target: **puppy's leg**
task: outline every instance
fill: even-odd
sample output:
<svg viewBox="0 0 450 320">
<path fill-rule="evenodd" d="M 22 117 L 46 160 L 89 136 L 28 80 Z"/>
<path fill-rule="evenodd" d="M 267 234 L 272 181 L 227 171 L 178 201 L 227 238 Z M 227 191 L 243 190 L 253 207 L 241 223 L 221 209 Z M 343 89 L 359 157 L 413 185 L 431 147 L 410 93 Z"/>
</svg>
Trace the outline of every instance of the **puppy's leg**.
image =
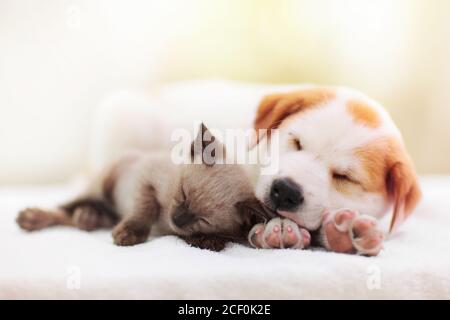
<svg viewBox="0 0 450 320">
<path fill-rule="evenodd" d="M 257 248 L 281 248 L 304 249 L 310 245 L 311 238 L 309 232 L 305 229 L 300 228 L 297 224 L 288 219 L 274 218 L 266 224 L 259 224 L 253 227 L 249 234 L 248 239 L 251 245 Z"/>
<path fill-rule="evenodd" d="M 334 252 L 343 253 L 358 254 L 370 256 L 375 256 L 379 254 L 382 248 L 382 244 L 384 237 L 384 233 L 380 230 L 376 219 L 370 216 L 360 214 L 354 211 L 346 209 L 342 209 L 325 216 L 324 221 L 319 234 L 319 243 L 329 250 Z"/>
<path fill-rule="evenodd" d="M 156 221 L 159 218 L 160 206 L 157 200 L 155 190 L 151 187 L 142 197 L 143 200 L 138 202 L 136 212 L 126 217 L 113 229 L 112 236 L 115 244 L 121 246 L 130 246 L 142 243 L 146 241 L 150 235 L 151 227 Z"/>
<path fill-rule="evenodd" d="M 47 210 L 36 208 L 29 208 L 20 212 L 16 220 L 19 226 L 23 229 L 29 231 L 34 231 L 39 230 L 53 226 L 60 225 L 73 226 L 83 230 L 90 231 L 101 228 L 110 228 L 117 223 L 118 217 L 112 208 L 107 203 L 100 199 L 86 197 L 78 199 L 55 209 Z"/>
</svg>

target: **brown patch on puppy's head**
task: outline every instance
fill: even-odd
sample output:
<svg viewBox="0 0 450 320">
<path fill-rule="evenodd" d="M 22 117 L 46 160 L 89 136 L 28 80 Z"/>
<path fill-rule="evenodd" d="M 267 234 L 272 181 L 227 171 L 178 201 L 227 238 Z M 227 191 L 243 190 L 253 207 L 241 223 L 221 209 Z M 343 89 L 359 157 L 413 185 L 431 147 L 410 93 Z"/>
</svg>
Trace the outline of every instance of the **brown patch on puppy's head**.
<svg viewBox="0 0 450 320">
<path fill-rule="evenodd" d="M 381 120 L 378 113 L 370 106 L 366 103 L 361 101 L 355 100 L 350 100 L 346 106 L 348 111 L 353 117 L 355 121 L 364 125 L 368 127 L 375 128 L 379 127 L 381 123 Z"/>
<path fill-rule="evenodd" d="M 321 105 L 332 99 L 335 95 L 334 90 L 327 88 L 315 88 L 296 91 L 288 93 L 274 94 L 264 97 L 257 110 L 257 114 L 254 123 L 254 130 L 266 129 L 269 130 L 278 128 L 285 119 L 295 114 Z M 256 143 L 258 143 L 263 136 L 258 136 Z M 270 131 L 266 134 L 270 137 Z"/>
</svg>

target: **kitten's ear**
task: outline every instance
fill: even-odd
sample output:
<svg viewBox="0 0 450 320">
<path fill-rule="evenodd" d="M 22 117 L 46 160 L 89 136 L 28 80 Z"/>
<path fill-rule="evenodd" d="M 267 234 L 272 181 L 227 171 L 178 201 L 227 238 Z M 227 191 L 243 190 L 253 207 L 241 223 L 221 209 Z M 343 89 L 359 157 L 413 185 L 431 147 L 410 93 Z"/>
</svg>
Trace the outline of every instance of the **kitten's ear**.
<svg viewBox="0 0 450 320">
<path fill-rule="evenodd" d="M 217 163 L 224 159 L 225 153 L 225 148 L 208 129 L 203 123 L 201 123 L 199 129 L 197 136 L 191 145 L 191 160 L 195 163 L 196 156 L 200 158 L 202 163 L 208 166 L 212 166 Z"/>
<path fill-rule="evenodd" d="M 260 222 L 264 222 L 277 216 L 275 212 L 262 203 L 260 200 L 255 197 L 251 197 L 243 201 L 236 203 L 236 207 L 243 217 L 249 218 L 252 224 L 255 224 Z"/>
</svg>

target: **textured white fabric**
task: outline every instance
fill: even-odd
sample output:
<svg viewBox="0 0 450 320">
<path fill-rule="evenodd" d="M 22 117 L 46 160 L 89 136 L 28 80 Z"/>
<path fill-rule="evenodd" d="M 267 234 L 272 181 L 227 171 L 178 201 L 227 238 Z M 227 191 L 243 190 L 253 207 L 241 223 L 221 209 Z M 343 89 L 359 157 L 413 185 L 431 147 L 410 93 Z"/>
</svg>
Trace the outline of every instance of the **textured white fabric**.
<svg viewBox="0 0 450 320">
<path fill-rule="evenodd" d="M 385 249 L 378 258 L 369 258 L 318 251 L 276 250 L 258 250 L 232 244 L 220 254 L 190 247 L 175 237 L 166 237 L 153 239 L 142 245 L 128 248 L 113 246 L 109 231 L 103 231 L 88 233 L 65 227 L 58 227 L 30 234 L 21 231 L 14 222 L 18 209 L 32 205 L 51 206 L 64 200 L 77 191 L 75 185 L 47 187 L 0 188 L 0 299 L 35 298 L 56 298 L 61 299 L 84 298 L 92 299 L 103 298 L 143 298 L 154 299 L 179 298 L 183 299 L 250 298 L 278 299 L 389 298 L 450 298 L 450 177 L 423 177 L 424 199 L 415 214 L 403 226 L 400 231 L 385 243 Z"/>
</svg>

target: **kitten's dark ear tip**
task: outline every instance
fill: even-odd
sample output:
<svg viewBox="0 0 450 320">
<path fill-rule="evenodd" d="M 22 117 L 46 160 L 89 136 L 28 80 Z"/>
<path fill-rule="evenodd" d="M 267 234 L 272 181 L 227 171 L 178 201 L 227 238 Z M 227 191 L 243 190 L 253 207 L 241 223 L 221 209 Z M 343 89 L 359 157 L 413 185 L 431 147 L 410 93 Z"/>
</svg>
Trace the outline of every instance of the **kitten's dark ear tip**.
<svg viewBox="0 0 450 320">
<path fill-rule="evenodd" d="M 202 163 L 208 166 L 213 166 L 220 161 L 224 159 L 225 151 L 224 147 L 209 130 L 202 121 L 200 125 L 199 130 L 197 136 L 194 140 L 191 145 L 191 159 L 193 160 L 196 155 L 202 155 Z"/>
<path fill-rule="evenodd" d="M 264 219 L 262 220 L 271 219 L 277 217 L 276 212 L 265 205 L 261 201 L 255 197 L 251 197 L 243 201 L 241 201 L 235 204 L 236 207 L 242 214 L 250 216 L 254 216 Z"/>
<path fill-rule="evenodd" d="M 203 123 L 205 122 L 201 122 L 199 126 L 198 134 L 197 137 L 200 137 L 201 140 L 205 135 L 205 134 L 209 133 L 209 131 L 208 127 Z"/>
</svg>

